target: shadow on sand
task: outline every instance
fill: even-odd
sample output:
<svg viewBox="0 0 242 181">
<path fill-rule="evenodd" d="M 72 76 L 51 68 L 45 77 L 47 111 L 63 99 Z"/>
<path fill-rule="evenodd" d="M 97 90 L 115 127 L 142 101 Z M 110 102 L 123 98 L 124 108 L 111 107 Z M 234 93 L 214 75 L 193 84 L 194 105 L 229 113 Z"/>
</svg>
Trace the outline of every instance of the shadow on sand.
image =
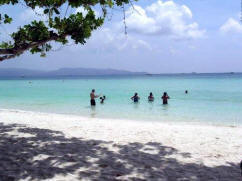
<svg viewBox="0 0 242 181">
<path fill-rule="evenodd" d="M 211 180 L 225 180 L 232 181 L 241 180 L 239 167 L 237 164 L 229 163 L 228 166 L 223 165 L 215 167 L 208 167 L 204 165 L 196 163 L 182 163 L 172 157 L 172 155 L 178 155 L 182 157 L 191 157 L 189 153 L 181 153 L 177 150 L 171 147 L 166 146 L 156 142 L 152 142 L 144 144 L 138 143 L 132 143 L 124 145 L 98 140 L 84 140 L 80 138 L 66 138 L 62 132 L 45 129 L 29 128 L 23 125 L 12 124 L 6 125 L 0 123 L 0 181 L 21 180 L 37 180 L 52 179 L 56 176 L 60 176 L 69 180 L 81 179 L 92 180 L 172 180 L 202 180 L 206 181 Z M 109 151 L 111 146 L 114 151 Z"/>
</svg>

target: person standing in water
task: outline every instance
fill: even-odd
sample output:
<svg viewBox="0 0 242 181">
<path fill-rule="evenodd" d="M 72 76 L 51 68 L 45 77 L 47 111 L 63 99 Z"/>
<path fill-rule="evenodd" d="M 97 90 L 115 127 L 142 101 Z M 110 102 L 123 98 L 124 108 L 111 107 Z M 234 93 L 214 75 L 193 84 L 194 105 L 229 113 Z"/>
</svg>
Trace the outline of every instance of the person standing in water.
<svg viewBox="0 0 242 181">
<path fill-rule="evenodd" d="M 185 94 L 188 94 L 188 90 L 185 90 Z"/>
<path fill-rule="evenodd" d="M 95 106 L 96 105 L 95 98 L 98 98 L 99 96 L 100 95 L 95 95 L 95 89 L 92 89 L 92 92 L 90 94 L 90 98 L 91 98 L 90 102 L 91 106 Z"/>
<path fill-rule="evenodd" d="M 140 98 L 138 95 L 138 93 L 135 93 L 133 97 L 130 98 L 133 100 L 136 104 Z"/>
<path fill-rule="evenodd" d="M 169 104 L 168 103 L 168 99 L 170 99 L 170 98 L 166 92 L 165 91 L 162 97 L 161 97 L 163 101 L 163 105 Z"/>
<path fill-rule="evenodd" d="M 148 100 L 149 102 L 153 102 L 154 101 L 154 97 L 152 92 L 151 91 L 149 97 L 148 95 Z"/>
</svg>

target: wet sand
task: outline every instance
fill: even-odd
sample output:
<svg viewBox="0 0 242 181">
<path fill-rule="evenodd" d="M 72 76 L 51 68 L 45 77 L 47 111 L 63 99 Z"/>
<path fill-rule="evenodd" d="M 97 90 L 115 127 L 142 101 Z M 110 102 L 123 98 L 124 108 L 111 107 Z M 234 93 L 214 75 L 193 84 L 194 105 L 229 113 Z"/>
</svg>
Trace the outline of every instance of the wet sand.
<svg viewBox="0 0 242 181">
<path fill-rule="evenodd" d="M 240 172 L 239 163 L 242 158 L 242 127 L 182 124 L 172 123 L 147 122 L 122 120 L 87 118 L 76 116 L 29 112 L 10 110 L 0 110 L 0 180 L 103 180 L 205 180 L 231 180 L 236 181 L 242 179 Z"/>
</svg>

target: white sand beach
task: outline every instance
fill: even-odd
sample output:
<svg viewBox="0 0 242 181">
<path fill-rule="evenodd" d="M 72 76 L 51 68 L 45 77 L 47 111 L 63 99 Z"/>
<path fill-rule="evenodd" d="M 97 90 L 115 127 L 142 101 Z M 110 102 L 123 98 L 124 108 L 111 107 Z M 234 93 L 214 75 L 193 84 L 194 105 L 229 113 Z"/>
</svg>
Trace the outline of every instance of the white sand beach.
<svg viewBox="0 0 242 181">
<path fill-rule="evenodd" d="M 169 180 L 224 180 L 233 181 L 242 180 L 239 163 L 242 158 L 242 127 L 182 124 L 172 123 L 147 122 L 123 120 L 119 120 L 88 118 L 70 115 L 64 115 L 8 110 L 0 110 L 0 180 L 53 180 L 57 181 L 70 180 Z"/>
</svg>

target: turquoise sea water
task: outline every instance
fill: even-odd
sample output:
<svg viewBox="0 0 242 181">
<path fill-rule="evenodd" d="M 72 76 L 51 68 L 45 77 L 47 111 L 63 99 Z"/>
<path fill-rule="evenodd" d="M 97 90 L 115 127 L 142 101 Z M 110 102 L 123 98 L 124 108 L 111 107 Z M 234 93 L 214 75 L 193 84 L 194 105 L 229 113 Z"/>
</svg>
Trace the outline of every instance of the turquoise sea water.
<svg viewBox="0 0 242 181">
<path fill-rule="evenodd" d="M 242 125 L 242 74 L 220 74 L 204 75 L 197 74 L 193 75 L 179 75 L 145 76 L 104 76 L 94 77 L 96 76 L 73 78 L 69 77 L 59 78 L 9 79 L 1 78 L 0 83 L 0 109 L 18 109 L 32 111 L 61 113 L 68 114 L 74 114 L 91 117 L 126 119 L 167 122 L 173 121 L 184 122 L 207 123 L 217 124 Z M 90 108 L 90 102 L 89 95 L 92 88 L 95 88 L 97 94 L 101 93 L 107 97 L 103 106 L 97 99 L 97 105 L 95 109 Z M 161 96 L 165 90 L 170 97 L 169 105 L 162 105 Z M 130 98 L 136 91 L 141 98 L 138 104 L 133 104 Z M 154 103 L 149 103 L 147 99 L 149 92 L 153 92 L 155 99 Z M 189 92 L 187 95 L 183 92 L 187 89 Z"/>
</svg>

